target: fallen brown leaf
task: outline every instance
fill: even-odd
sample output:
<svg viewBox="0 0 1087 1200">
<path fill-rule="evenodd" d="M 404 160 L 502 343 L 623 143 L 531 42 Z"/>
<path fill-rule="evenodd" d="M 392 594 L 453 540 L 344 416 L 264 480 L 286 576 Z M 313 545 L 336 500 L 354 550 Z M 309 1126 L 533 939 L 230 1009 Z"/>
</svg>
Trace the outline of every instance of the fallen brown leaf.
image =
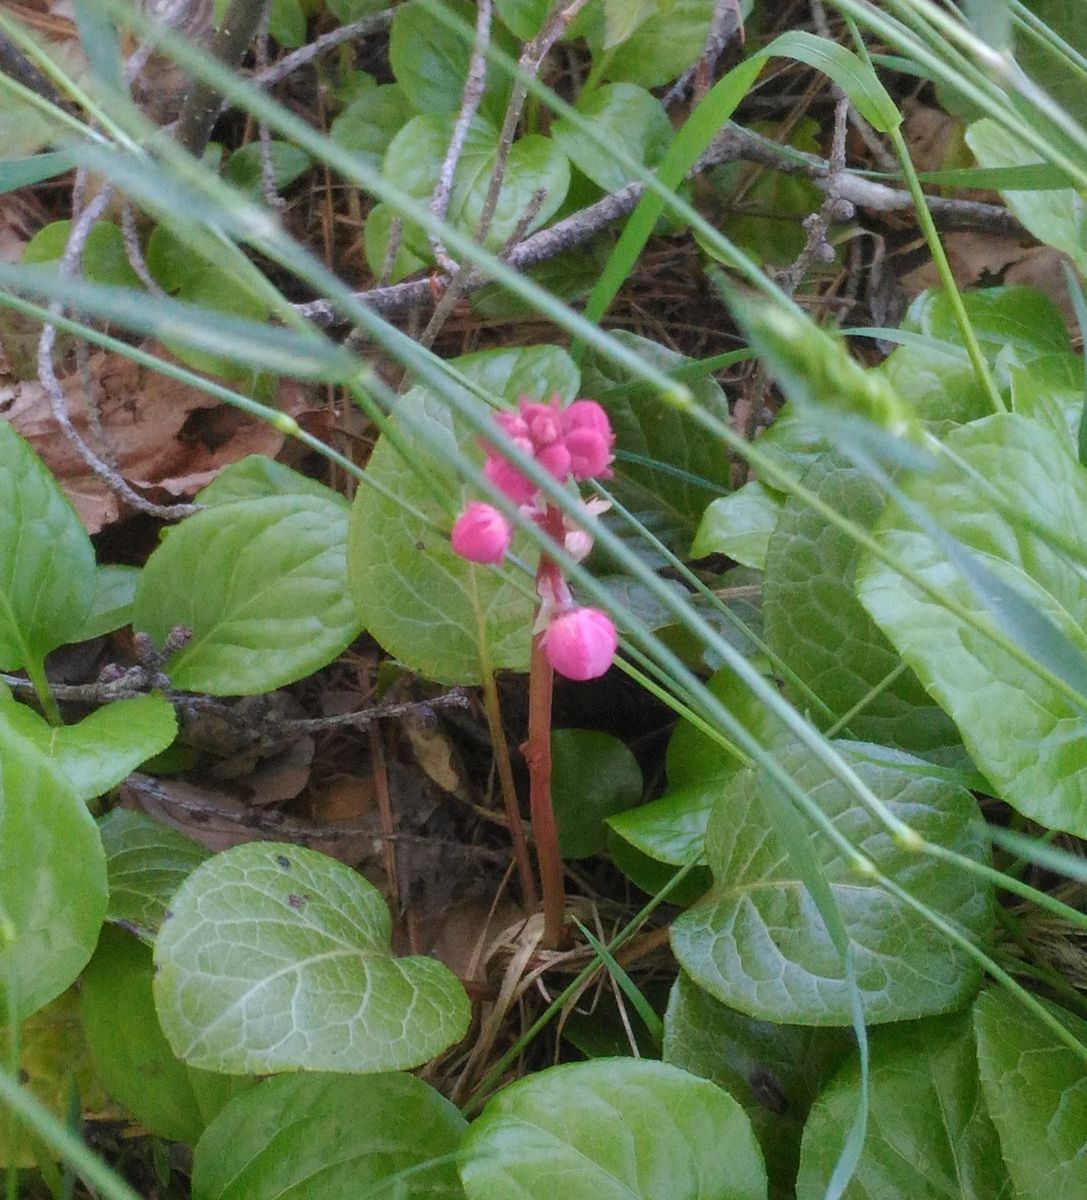
<svg viewBox="0 0 1087 1200">
<path fill-rule="evenodd" d="M 204 393 L 117 355 L 94 351 L 89 358 L 89 373 L 105 436 L 122 475 L 138 489 L 153 489 L 166 499 L 193 496 L 229 464 L 251 453 L 275 456 L 283 445 L 284 434 L 223 405 Z M 127 509 L 91 471 L 57 425 L 44 389 L 36 382 L 20 382 L 0 389 L 0 413 L 25 437 L 64 487 L 91 534 L 120 519 Z M 79 375 L 75 372 L 61 380 L 74 426 L 91 447 L 99 450 L 91 433 Z M 280 397 L 282 410 L 295 417 L 307 408 L 303 392 L 295 384 L 284 384 Z"/>
</svg>

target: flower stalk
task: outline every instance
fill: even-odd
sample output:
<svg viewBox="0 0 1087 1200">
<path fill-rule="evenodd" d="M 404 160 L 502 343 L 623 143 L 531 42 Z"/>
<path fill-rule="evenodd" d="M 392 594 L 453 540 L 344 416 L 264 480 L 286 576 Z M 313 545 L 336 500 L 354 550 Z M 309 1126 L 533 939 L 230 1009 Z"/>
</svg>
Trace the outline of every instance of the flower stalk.
<svg viewBox="0 0 1087 1200">
<path fill-rule="evenodd" d="M 530 811 L 543 900 L 545 948 L 557 948 L 563 940 L 565 925 L 564 875 L 551 796 L 551 736 L 554 672 L 576 681 L 601 677 L 611 666 L 617 647 L 617 635 L 610 617 L 601 610 L 577 605 L 558 564 L 545 550 L 540 556 L 535 580 L 540 605 L 533 629 L 530 670 L 528 736 L 521 748 L 530 774 Z M 614 438 L 606 412 L 594 401 L 578 400 L 564 408 L 557 394 L 546 405 L 521 397 L 517 411 L 497 413 L 494 419 L 504 433 L 561 483 L 609 476 Z M 496 447 L 484 441 L 485 476 L 545 532 L 550 540 L 579 562 L 592 550 L 592 538 L 543 497 L 539 489 Z M 499 564 L 508 552 L 513 530 L 504 514 L 487 503 L 472 501 L 453 525 L 450 544 L 459 556 L 480 564 Z M 584 504 L 586 513 L 598 514 L 608 506 L 596 498 Z"/>
</svg>

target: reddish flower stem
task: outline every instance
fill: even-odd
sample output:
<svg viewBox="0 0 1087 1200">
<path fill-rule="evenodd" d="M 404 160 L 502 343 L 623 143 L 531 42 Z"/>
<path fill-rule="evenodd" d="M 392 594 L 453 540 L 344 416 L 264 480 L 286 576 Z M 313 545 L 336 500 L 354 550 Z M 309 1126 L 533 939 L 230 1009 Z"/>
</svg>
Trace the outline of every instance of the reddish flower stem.
<svg viewBox="0 0 1087 1200">
<path fill-rule="evenodd" d="M 552 705 L 554 672 L 545 652 L 542 632 L 534 635 L 530 662 L 528 736 L 521 748 L 530 774 L 530 814 L 539 870 L 544 912 L 543 949 L 556 949 L 562 944 L 565 928 L 565 896 L 564 873 L 551 794 L 552 763 L 551 750 Z M 541 554 L 537 570 L 537 586 L 561 582 L 559 567 L 545 554 Z M 561 544 L 563 535 L 562 514 L 557 508 L 549 505 L 542 526 L 552 539 Z"/>
</svg>

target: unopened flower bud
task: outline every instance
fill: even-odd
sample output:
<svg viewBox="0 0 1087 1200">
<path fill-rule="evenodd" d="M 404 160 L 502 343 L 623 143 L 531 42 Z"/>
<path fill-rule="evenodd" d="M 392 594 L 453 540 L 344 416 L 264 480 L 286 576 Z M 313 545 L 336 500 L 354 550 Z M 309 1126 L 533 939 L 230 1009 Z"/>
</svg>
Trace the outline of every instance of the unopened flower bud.
<svg viewBox="0 0 1087 1200">
<path fill-rule="evenodd" d="M 612 459 L 613 434 L 607 413 L 597 402 L 588 400 L 577 400 L 562 412 L 565 445 L 571 456 L 570 470 L 576 479 L 583 480 L 604 475 Z"/>
<path fill-rule="evenodd" d="M 529 479 L 511 462 L 496 452 L 487 458 L 484 468 L 484 476 L 515 504 L 519 506 L 529 503 L 538 491 L 536 485 Z"/>
<path fill-rule="evenodd" d="M 460 556 L 470 561 L 480 563 L 499 563 L 508 551 L 512 537 L 512 529 L 508 520 L 499 510 L 488 504 L 476 501 L 470 503 L 454 524 L 451 536 L 452 549 Z"/>
<path fill-rule="evenodd" d="M 601 610 L 585 607 L 569 609 L 554 617 L 543 636 L 542 643 L 547 659 L 555 671 L 569 679 L 582 681 L 602 676 L 610 668 L 617 648 L 617 634 L 611 618 Z"/>
</svg>

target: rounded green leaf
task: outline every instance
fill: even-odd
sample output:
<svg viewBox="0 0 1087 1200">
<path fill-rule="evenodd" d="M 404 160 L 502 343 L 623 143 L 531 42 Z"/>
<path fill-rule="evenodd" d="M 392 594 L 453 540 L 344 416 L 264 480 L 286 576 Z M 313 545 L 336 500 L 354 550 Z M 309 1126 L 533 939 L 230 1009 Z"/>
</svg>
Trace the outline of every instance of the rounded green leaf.
<svg viewBox="0 0 1087 1200">
<path fill-rule="evenodd" d="M 672 990 L 664 1020 L 663 1054 L 665 1061 L 709 1080 L 728 1091 L 746 1110 L 765 1156 L 772 1197 L 792 1197 L 799 1158 L 801 1136 L 810 1106 L 853 1042 L 846 1030 L 773 1024 L 752 1018 L 720 1004 L 681 973 Z"/>
<path fill-rule="evenodd" d="M 117 630 L 130 623 L 132 605 L 139 576 L 139 568 L 111 564 L 97 567 L 93 596 L 87 616 L 74 641 L 89 640 Z"/>
<path fill-rule="evenodd" d="M 384 279 L 387 273 L 387 283 L 395 283 L 426 267 L 431 260 L 431 252 L 422 229 L 416 225 L 400 223 L 400 236 L 391 268 L 387 271 L 387 261 L 394 224 L 399 220 L 395 210 L 384 203 L 374 205 L 366 219 L 363 235 L 363 245 L 368 265 L 376 278 Z"/>
<path fill-rule="evenodd" d="M 490 224 L 481 244 L 498 252 L 517 231 L 529 232 L 540 227 L 563 204 L 570 182 L 569 162 L 561 149 L 552 140 L 535 134 L 517 139 L 510 148 L 502 184 Z M 417 116 L 399 131 L 388 146 L 382 169 L 385 177 L 421 200 L 428 200 L 434 190 L 453 129 L 453 117 Z M 481 117 L 476 117 L 467 130 L 455 172 L 445 220 L 466 234 L 474 235 L 480 222 L 492 172 L 498 156 L 499 128 Z M 426 257 L 430 258 L 430 248 L 418 227 L 409 224 L 405 232 L 410 250 L 426 248 Z M 535 208 L 535 214 L 525 226 L 525 215 Z M 536 208 L 539 191 L 544 193 L 543 201 Z"/>
<path fill-rule="evenodd" d="M 654 896 L 664 888 L 677 873 L 677 868 L 644 853 L 615 831 L 608 831 L 608 853 L 614 865 L 637 887 L 648 896 Z M 669 903 L 681 906 L 693 904 L 703 896 L 712 884 L 712 876 L 707 867 L 696 865 L 668 894 Z"/>
<path fill-rule="evenodd" d="M 781 496 L 757 481 L 751 481 L 732 494 L 712 501 L 703 515 L 690 550 L 691 558 L 699 558 L 714 554 L 725 554 L 736 562 L 761 570 L 765 568 L 769 543 L 782 511 L 783 501 Z"/>
<path fill-rule="evenodd" d="M 694 855 L 701 855 L 707 826 L 713 806 L 725 787 L 725 776 L 708 778 L 672 790 L 648 804 L 609 817 L 608 825 L 618 835 L 641 853 L 663 863 L 681 866 Z"/>
<path fill-rule="evenodd" d="M 766 1200 L 766 1171 L 748 1119 L 737 1101 L 716 1086 L 663 1063 L 634 1059 L 606 1059 L 551 1068 L 509 1086 L 492 1099 L 470 1128 L 462 1144 L 460 1170 L 468 1200 L 553 1200 L 558 1187 L 564 1200 Z"/>
<path fill-rule="evenodd" d="M 99 829 L 106 855 L 109 886 L 108 920 L 124 925 L 149 942 L 157 932 L 168 905 L 174 894 L 191 872 L 210 856 L 206 849 L 170 827 L 159 822 L 142 812 L 116 808 L 100 820 Z"/>
<path fill-rule="evenodd" d="M 659 87 L 677 78 L 698 59 L 704 48 L 707 34 L 718 0 L 670 0 L 655 5 L 656 10 L 618 47 L 608 61 L 603 75 L 610 80 L 625 80 L 648 88 Z M 751 0 L 740 0 L 741 11 L 746 16 L 751 10 Z"/>
<path fill-rule="evenodd" d="M 577 106 L 581 115 L 592 123 L 596 133 L 644 166 L 655 167 L 664 155 L 674 135 L 674 130 L 661 102 L 645 89 L 628 83 L 616 83 L 595 89 Z M 629 169 L 609 156 L 606 150 L 566 119 L 560 119 L 552 125 L 552 136 L 576 166 L 605 192 L 617 191 L 634 179 Z"/>
<path fill-rule="evenodd" d="M 80 261 L 84 277 L 92 282 L 123 287 L 142 288 L 142 284 L 128 261 L 121 230 L 109 221 L 98 221 L 93 225 L 84 245 Z M 54 262 L 62 258 L 65 252 L 72 224 L 69 219 L 46 224 L 25 246 L 22 259 L 23 263 L 41 263 Z"/>
<path fill-rule="evenodd" d="M 387 150 L 397 132 L 412 115 L 402 88 L 394 84 L 386 84 L 363 92 L 350 102 L 331 124 L 330 135 L 334 142 L 355 154 L 372 169 L 379 170 Z"/>
<path fill-rule="evenodd" d="M 861 601 L 937 701 L 954 720 L 971 757 L 1002 798 L 1024 814 L 1049 827 L 1087 836 L 1087 734 L 1082 711 L 1052 680 L 1042 677 L 882 562 L 866 556 L 857 573 L 857 589 Z M 1083 652 L 1087 654 L 1087 580 L 1074 562 L 1021 524 L 995 511 L 983 488 L 945 458 L 934 472 L 907 480 L 903 490 L 1004 583 L 1010 586 Z M 1078 542 L 1087 521 L 1087 477 L 1060 437 L 1031 419 L 1003 413 L 951 431 L 945 443 L 1017 512 Z M 941 549 L 896 506 L 891 505 L 875 529 L 882 546 L 917 575 L 993 629 L 996 623 L 968 581 L 952 566 Z"/>
<path fill-rule="evenodd" d="M 494 8 L 499 17 L 518 38 L 527 41 L 537 34 L 551 9 L 551 0 L 495 0 Z"/>
<path fill-rule="evenodd" d="M 320 1070 L 366 1073 L 411 1068 L 434 1057 L 466 1034 L 471 1009 L 463 988 L 449 969 L 429 957 L 393 958 L 389 945 L 391 925 L 388 909 L 378 890 L 350 868 L 314 851 L 287 844 L 257 842 L 240 845 L 213 857 L 193 872 L 175 895 L 156 941 L 154 995 L 162 1027 L 175 1053 L 190 1065 L 235 1074 Z"/>
<path fill-rule="evenodd" d="M 728 750 L 691 722 L 680 718 L 668 743 L 666 754 L 666 772 L 671 788 L 734 775 L 742 766 L 742 758 Z M 766 746 L 791 736 L 779 720 L 773 717 L 765 705 L 729 666 L 721 666 L 704 685 L 760 743 Z"/>
<path fill-rule="evenodd" d="M 193 632 L 189 643 L 171 658 L 166 668 L 175 687 L 224 696 L 267 692 L 304 677 L 333 660 L 357 636 L 361 626 L 346 586 L 347 512 L 340 503 L 306 495 L 282 495 L 204 509 L 171 531 L 143 568 L 135 600 L 134 625 L 162 645 L 172 628 L 180 624 Z"/>
<path fill-rule="evenodd" d="M 1033 288 L 1022 286 L 1003 286 L 972 291 L 963 296 L 963 302 L 979 344 L 988 356 L 995 358 L 1010 347 L 1026 358 L 1072 352 L 1072 347 L 1065 319 L 1053 300 Z M 902 322 L 902 328 L 955 345 L 961 344 L 962 336 L 958 326 L 955 306 L 942 289 L 927 289 L 915 298 Z"/>
<path fill-rule="evenodd" d="M 977 999 L 973 1012 L 978 1061 L 984 1095 L 1018 1200 L 1078 1200 L 1087 1194 L 1087 1079 L 1083 1059 L 1057 1038 L 1031 1013 L 1007 993 L 992 987 Z M 1049 1006 L 1083 1045 L 1087 1045 L 1087 1023 L 1069 1012 Z"/>
<path fill-rule="evenodd" d="M 252 141 L 241 147 L 231 155 L 224 172 L 224 178 L 237 187 L 258 196 L 262 194 L 264 166 L 264 149 L 260 141 Z M 280 190 L 285 189 L 303 175 L 310 167 L 313 161 L 309 153 L 287 141 L 273 140 L 268 145 L 268 153 L 271 160 L 275 189 Z"/>
<path fill-rule="evenodd" d="M 240 1090 L 252 1087 L 256 1081 L 233 1076 L 218 1075 L 188 1067 L 177 1059 L 162 1033 L 152 1000 L 152 952 L 134 938 L 106 926 L 95 953 L 83 976 L 80 992 L 80 1016 L 97 1074 L 109 1095 L 129 1110 L 139 1123 L 154 1135 L 194 1145 L 210 1119 Z"/>
<path fill-rule="evenodd" d="M 849 1025 L 852 1020 L 852 999 L 841 956 L 759 794 L 770 783 L 752 768 L 731 780 L 711 814 L 706 840 L 707 857 L 717 885 L 711 898 L 682 915 L 672 927 L 672 944 L 678 960 L 694 981 L 724 1003 L 763 1020 L 816 1025 Z M 981 969 L 916 911 L 866 876 L 858 875 L 843 854 L 821 832 L 803 822 L 812 852 L 836 901 L 855 954 L 857 984 L 866 1021 L 875 1024 L 950 1010 L 965 1003 L 976 989 Z M 852 845 L 918 901 L 983 943 L 990 934 L 992 887 L 956 867 L 902 848 L 858 798 L 805 748 L 795 744 L 773 751 L 774 757 Z M 987 859 L 984 825 L 970 793 L 925 774 L 920 760 L 882 748 L 836 743 L 837 749 L 866 785 L 897 816 L 927 840 L 983 862 Z"/>
<path fill-rule="evenodd" d="M 414 109 L 422 114 L 455 114 L 460 108 L 472 48 L 476 14 L 474 7 L 464 0 L 444 0 L 444 5 L 465 22 L 469 31 L 467 38 L 429 13 L 424 6 L 411 2 L 398 6 L 390 33 L 389 57 L 394 75 Z M 496 120 L 501 120 L 511 88 L 510 77 L 497 63 L 490 62 L 487 69 L 482 107 Z M 492 42 L 509 53 L 513 48 L 510 40 L 499 28 L 492 29 Z"/>
<path fill-rule="evenodd" d="M 0 419 L 0 670 L 17 670 L 32 663 L 40 664 L 50 651 L 79 637 L 95 596 L 96 572 L 93 546 L 72 505 L 46 467 L 6 421 Z"/>
<path fill-rule="evenodd" d="M 855 596 L 853 582 L 861 552 L 854 540 L 794 496 L 786 501 L 768 545 L 763 594 L 764 631 L 768 645 L 817 694 L 836 719 L 852 712 L 902 661 Z M 915 675 L 907 670 L 850 717 L 849 732 L 858 738 L 944 759 L 954 756 L 959 740 L 954 725 L 926 693 Z M 843 516 L 867 528 L 883 509 L 883 496 L 877 485 L 840 457 L 829 453 L 815 462 L 804 476 L 804 485 Z M 806 707 L 811 702 L 791 684 L 785 684 L 785 694 L 795 704 Z M 819 721 L 830 719 L 820 712 Z"/>
<path fill-rule="evenodd" d="M 10 1003 L 18 1020 L 24 1019 L 56 997 L 74 981 L 92 954 L 106 910 L 107 898 L 105 855 L 95 822 L 65 779 L 28 741 L 16 734 L 0 712 L 0 928 L 0 1012 L 7 1012 Z"/>
<path fill-rule="evenodd" d="M 867 1135 L 852 1181 L 843 1194 L 844 1200 L 884 1200 L 888 1197 L 930 1200 L 1012 1200 L 1015 1195 L 1000 1155 L 1000 1146 L 981 1093 L 969 1012 L 881 1028 L 871 1033 Z M 799 1200 L 822 1200 L 861 1100 L 861 1070 L 855 1054 L 816 1102 L 804 1132 L 796 1194 Z"/>
<path fill-rule="evenodd" d="M 607 841 L 605 818 L 639 803 L 642 792 L 642 772 L 631 750 L 615 736 L 593 730 L 562 729 L 552 732 L 552 801 L 559 830 L 560 851 L 564 858 L 575 859 L 588 857 L 603 851 Z"/>
<path fill-rule="evenodd" d="M 177 736 L 177 722 L 172 705 L 161 696 L 149 695 L 114 702 L 103 706 L 74 725 L 52 726 L 27 706 L 16 703 L 2 706 L 2 718 L 7 720 L 61 771 L 79 798 L 88 801 L 109 791 L 146 761 L 167 748 Z"/>
<path fill-rule="evenodd" d="M 372 453 L 366 472 L 385 489 L 358 488 L 351 517 L 348 560 L 351 588 L 364 625 L 385 650 L 421 675 L 443 682 L 473 683 L 481 680 L 480 635 L 486 637 L 487 659 L 495 669 L 527 670 L 535 605 L 531 597 L 495 569 L 471 564 L 454 554 L 446 536 L 418 519 L 425 515 L 441 529 L 451 528 L 453 518 L 434 492 L 468 501 L 474 495 L 428 447 L 432 438 L 451 455 L 469 455 L 481 463 L 483 455 L 473 431 L 450 413 L 449 406 L 429 389 L 418 386 L 401 398 L 389 422 L 398 445 L 383 435 Z M 567 402 L 577 394 L 578 372 L 565 352 L 555 347 L 527 347 L 479 353 L 453 360 L 451 365 L 477 384 L 511 404 L 522 394 L 544 398 L 557 391 Z M 514 548 L 530 563 L 534 555 L 526 540 L 515 539 Z"/>
<path fill-rule="evenodd" d="M 195 1150 L 193 1169 L 193 1200 L 360 1200 L 371 1196 L 402 1200 L 464 1200 L 452 1156 L 467 1124 L 454 1106 L 431 1087 L 411 1075 L 385 1074 L 364 1077 L 315 1074 L 283 1076 L 265 1081 L 248 1094 L 233 1101 L 208 1128 Z"/>
<path fill-rule="evenodd" d="M 232 463 L 219 473 L 211 483 L 200 491 L 195 498 L 198 505 L 212 506 L 276 496 L 314 496 L 336 504 L 345 509 L 349 508 L 349 501 L 326 485 L 264 455 L 254 454 Z"/>
<path fill-rule="evenodd" d="M 709 500 L 731 489 L 731 467 L 722 447 L 681 410 L 661 403 L 656 394 L 640 386 L 631 372 L 591 353 L 585 359 L 583 393 L 598 399 L 608 412 L 616 437 L 618 460 L 614 465 L 615 477 L 609 487 L 619 500 L 680 554 L 686 553 Z M 621 331 L 612 335 L 650 364 L 666 372 L 689 364 L 691 360 L 648 339 Z M 723 420 L 728 421 L 728 403 L 718 383 L 709 376 L 687 381 L 696 404 Z M 611 393 L 613 388 L 623 388 L 623 392 Z"/>
</svg>

